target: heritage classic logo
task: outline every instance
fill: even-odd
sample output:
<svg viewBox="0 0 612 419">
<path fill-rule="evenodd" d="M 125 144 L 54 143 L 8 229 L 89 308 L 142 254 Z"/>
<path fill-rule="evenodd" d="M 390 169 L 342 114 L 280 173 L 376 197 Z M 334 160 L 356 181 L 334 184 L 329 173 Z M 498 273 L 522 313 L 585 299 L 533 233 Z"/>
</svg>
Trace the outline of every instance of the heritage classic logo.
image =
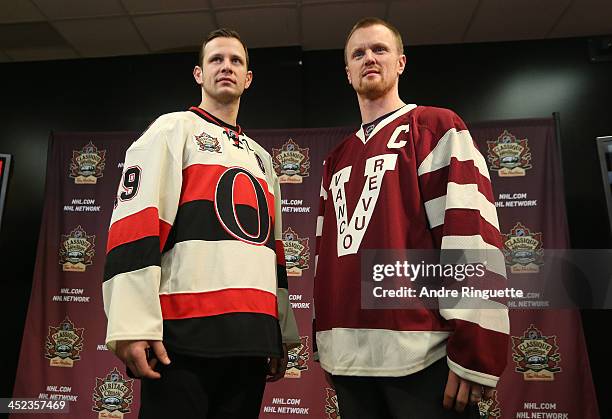
<svg viewBox="0 0 612 419">
<path fill-rule="evenodd" d="M 94 388 L 93 399 L 94 403 L 92 410 L 99 413 L 98 419 L 122 419 L 125 414 L 130 412 L 130 406 L 133 400 L 133 379 L 125 379 L 116 367 L 105 377 L 101 378 L 96 377 L 96 384 Z"/>
<path fill-rule="evenodd" d="M 511 272 L 516 274 L 529 273 L 537 273 L 543 263 L 542 232 L 533 233 L 519 221 L 511 230 L 509 234 L 503 234 L 504 249 L 503 249 L 507 266 L 510 266 Z"/>
<path fill-rule="evenodd" d="M 334 389 L 329 388 L 325 388 L 326 392 L 325 409 L 326 414 L 328 419 L 339 419 L 341 418 L 338 404 L 337 395 Z"/>
<path fill-rule="evenodd" d="M 513 359 L 516 363 L 515 371 L 522 373 L 525 381 L 553 381 L 556 373 L 561 372 L 561 368 L 558 365 L 560 361 L 560 356 L 556 342 L 556 336 L 543 336 L 542 332 L 532 324 L 521 337 L 512 336 L 513 352 Z"/>
<path fill-rule="evenodd" d="M 296 348 L 292 349 L 288 352 L 288 360 L 285 378 L 300 378 L 302 371 L 308 370 L 307 361 L 309 359 L 308 350 L 308 336 L 300 336 L 301 345 Z"/>
<path fill-rule="evenodd" d="M 60 258 L 59 262 L 62 266 L 63 271 L 74 272 L 84 272 L 87 266 L 92 265 L 95 252 L 95 235 L 88 236 L 86 232 L 80 225 L 67 235 L 61 235 L 60 249 L 59 254 Z"/>
<path fill-rule="evenodd" d="M 194 138 L 199 151 L 206 152 L 217 153 L 221 153 L 221 145 L 218 139 L 210 135 L 203 131 L 200 135 L 195 135 Z"/>
<path fill-rule="evenodd" d="M 497 171 L 500 177 L 513 177 L 526 175 L 526 170 L 532 168 L 531 161 L 531 153 L 528 144 L 528 139 L 524 139 L 520 140 L 507 130 L 504 130 L 497 140 L 487 141 L 488 151 L 488 159 L 491 164 L 490 170 Z"/>
<path fill-rule="evenodd" d="M 97 184 L 97 179 L 103 177 L 103 173 L 105 166 L 105 162 L 106 150 L 99 150 L 91 141 L 79 151 L 73 149 L 73 156 L 71 161 L 69 177 L 74 178 L 76 184 Z"/>
<path fill-rule="evenodd" d="M 58 327 L 49 326 L 49 332 L 46 341 L 46 347 L 45 358 L 50 359 L 50 366 L 55 367 L 73 367 L 74 361 L 80 360 L 80 353 L 83 348 L 83 336 L 84 328 L 76 328 L 67 315 L 66 318 L 62 321 Z"/>
<path fill-rule="evenodd" d="M 283 232 L 282 237 L 285 255 L 286 267 L 288 276 L 302 276 L 302 271 L 308 269 L 309 265 L 308 266 L 310 255 L 309 242 L 309 238 L 300 238 L 298 234 L 290 227 Z"/>
<path fill-rule="evenodd" d="M 488 419 L 501 418 L 501 411 L 497 397 L 497 390 L 492 391 L 492 397 L 487 399 L 483 398 L 482 400 L 478 402 L 479 416 L 482 419 Z"/>
<path fill-rule="evenodd" d="M 279 183 L 302 183 L 303 178 L 309 176 L 310 163 L 309 152 L 309 148 L 302 148 L 292 139 L 290 139 L 279 149 L 272 148 L 273 154 L 273 160 L 274 168 L 279 178 Z"/>
</svg>

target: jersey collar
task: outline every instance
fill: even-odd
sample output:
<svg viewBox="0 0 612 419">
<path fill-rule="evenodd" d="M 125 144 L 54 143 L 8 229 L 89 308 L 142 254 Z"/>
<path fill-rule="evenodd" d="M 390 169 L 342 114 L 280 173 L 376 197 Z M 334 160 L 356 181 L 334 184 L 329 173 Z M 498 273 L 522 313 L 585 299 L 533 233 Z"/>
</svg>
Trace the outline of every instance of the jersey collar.
<svg viewBox="0 0 612 419">
<path fill-rule="evenodd" d="M 366 145 L 367 141 L 374 137 L 374 135 L 391 122 L 400 116 L 405 114 L 412 110 L 412 109 L 416 108 L 416 104 L 407 104 L 402 107 L 378 123 L 372 132 L 367 139 L 363 130 L 363 126 L 362 125 L 355 135 Z"/>
<path fill-rule="evenodd" d="M 191 106 L 189 110 L 202 118 L 208 122 L 209 122 L 222 127 L 227 128 L 235 132 L 239 135 L 243 135 L 242 129 L 239 125 L 235 126 L 228 124 L 220 119 L 200 108 L 195 106 Z"/>
</svg>

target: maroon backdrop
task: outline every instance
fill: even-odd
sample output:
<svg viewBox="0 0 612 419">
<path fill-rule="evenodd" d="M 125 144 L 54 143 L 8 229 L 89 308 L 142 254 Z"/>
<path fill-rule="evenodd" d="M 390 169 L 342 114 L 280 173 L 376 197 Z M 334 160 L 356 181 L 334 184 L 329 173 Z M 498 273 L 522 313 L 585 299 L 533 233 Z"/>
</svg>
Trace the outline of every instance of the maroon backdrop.
<svg viewBox="0 0 612 419">
<path fill-rule="evenodd" d="M 119 132 L 115 133 L 56 133 L 50 139 L 47 169 L 46 194 L 33 283 L 13 396 L 70 401 L 71 414 L 59 418 L 106 418 L 137 417 L 139 384 L 126 376 L 124 366 L 104 347 L 105 327 L 101 288 L 107 230 L 125 151 L 138 134 Z M 330 149 L 352 130 L 343 128 L 285 130 L 253 130 L 248 133 L 272 153 L 282 185 L 283 211 L 283 237 L 289 273 L 290 298 L 296 315 L 303 345 L 291 354 L 286 379 L 268 385 L 263 401 L 261 418 L 297 417 L 340 418 L 334 391 L 326 386 L 322 372 L 312 357 L 311 329 L 315 231 L 322 161 Z M 532 275 L 544 262 L 541 253 L 542 248 L 563 249 L 569 247 L 559 158 L 553 119 L 492 121 L 473 125 L 471 131 L 489 165 L 504 242 L 509 275 Z M 529 310 L 516 308 L 511 311 L 511 340 L 507 367 L 492 401 L 480 405 L 482 418 L 599 418 L 579 313 L 571 310 Z M 519 264 L 515 257 L 519 252 L 523 256 Z"/>
</svg>

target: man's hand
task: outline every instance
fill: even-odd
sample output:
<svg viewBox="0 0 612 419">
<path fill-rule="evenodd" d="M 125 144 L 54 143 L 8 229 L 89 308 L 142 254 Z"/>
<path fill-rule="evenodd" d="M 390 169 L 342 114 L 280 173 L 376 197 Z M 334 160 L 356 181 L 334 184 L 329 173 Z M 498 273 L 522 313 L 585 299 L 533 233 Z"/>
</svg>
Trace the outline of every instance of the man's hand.
<svg viewBox="0 0 612 419">
<path fill-rule="evenodd" d="M 443 404 L 444 408 L 449 409 L 453 408 L 458 412 L 463 412 L 469 401 L 469 402 L 474 404 L 479 402 L 483 398 L 488 398 L 492 397 L 494 389 L 463 379 L 450 370 L 448 376 L 444 394 Z"/>
<path fill-rule="evenodd" d="M 115 353 L 120 359 L 131 371 L 135 376 L 141 378 L 158 379 L 162 376 L 153 370 L 159 359 L 162 364 L 167 365 L 171 362 L 168 356 L 162 341 L 149 341 L 141 340 L 135 341 L 117 341 Z M 147 349 L 152 349 L 154 355 L 147 361 Z"/>
<path fill-rule="evenodd" d="M 282 358 L 271 358 L 269 361 L 269 369 L 268 376 L 265 381 L 272 382 L 277 381 L 284 377 L 287 365 L 288 359 L 288 349 L 286 344 L 283 344 L 283 354 Z"/>
</svg>

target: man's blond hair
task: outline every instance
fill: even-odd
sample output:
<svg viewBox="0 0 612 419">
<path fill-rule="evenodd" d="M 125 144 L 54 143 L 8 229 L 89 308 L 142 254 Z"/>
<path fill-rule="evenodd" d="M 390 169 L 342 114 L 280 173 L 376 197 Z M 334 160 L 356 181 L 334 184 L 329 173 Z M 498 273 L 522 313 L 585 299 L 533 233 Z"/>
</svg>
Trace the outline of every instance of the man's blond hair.
<svg viewBox="0 0 612 419">
<path fill-rule="evenodd" d="M 385 27 L 391 31 L 394 36 L 399 54 L 403 54 L 403 43 L 402 38 L 400 33 L 396 27 L 390 23 L 382 19 L 375 17 L 367 17 L 361 19 L 353 26 L 346 39 L 345 44 L 344 51 L 344 55 L 345 63 L 348 63 L 347 50 L 348 42 L 355 31 L 359 29 L 368 27 L 376 25 L 381 25 Z"/>
</svg>

